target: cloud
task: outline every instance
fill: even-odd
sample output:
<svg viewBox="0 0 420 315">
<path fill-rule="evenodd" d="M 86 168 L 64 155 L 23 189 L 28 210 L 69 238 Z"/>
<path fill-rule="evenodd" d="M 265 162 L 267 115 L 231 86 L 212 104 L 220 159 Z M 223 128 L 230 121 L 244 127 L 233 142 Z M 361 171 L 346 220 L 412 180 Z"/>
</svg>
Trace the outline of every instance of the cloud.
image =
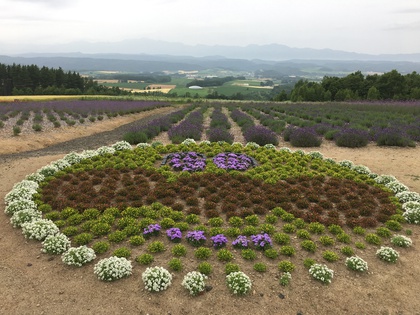
<svg viewBox="0 0 420 315">
<path fill-rule="evenodd" d="M 71 0 L 14 0 L 18 2 L 23 2 L 25 3 L 39 5 L 37 4 L 43 5 L 54 8 L 57 8 L 66 7 L 74 4 L 77 1 Z"/>
<path fill-rule="evenodd" d="M 385 30 L 390 31 L 420 31 L 420 20 L 418 21 L 416 21 L 408 23 L 402 23 L 394 24 L 386 28 L 385 29 Z"/>
</svg>

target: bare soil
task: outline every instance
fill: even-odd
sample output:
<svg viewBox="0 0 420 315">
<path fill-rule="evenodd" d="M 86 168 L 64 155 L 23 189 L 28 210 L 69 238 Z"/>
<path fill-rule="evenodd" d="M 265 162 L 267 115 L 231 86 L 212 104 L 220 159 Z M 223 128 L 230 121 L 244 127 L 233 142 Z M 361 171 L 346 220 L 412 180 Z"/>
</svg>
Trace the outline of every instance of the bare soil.
<svg viewBox="0 0 420 315">
<path fill-rule="evenodd" d="M 401 256 L 395 265 L 386 264 L 376 258 L 374 246 L 360 253 L 369 264 L 369 273 L 360 275 L 346 269 L 342 260 L 330 265 L 336 271 L 331 285 L 324 285 L 311 279 L 305 268 L 299 264 L 292 274 L 293 279 L 289 287 L 281 287 L 278 283 L 278 271 L 274 268 L 263 274 L 252 271 L 252 267 L 244 271 L 254 280 L 251 294 L 244 297 L 235 297 L 229 293 L 224 283 L 224 264 L 214 260 L 214 271 L 207 282 L 214 289 L 197 297 L 191 297 L 181 286 L 183 275 L 197 264 L 191 253 L 184 260 L 185 272 L 175 273 L 172 286 L 165 292 L 154 294 L 144 291 L 140 275 L 146 267 L 134 263 L 133 276 L 110 283 L 101 282 L 93 275 L 93 264 L 78 268 L 66 267 L 59 258 L 40 253 L 41 243 L 24 239 L 20 229 L 14 229 L 9 222 L 9 217 L 3 214 L 0 219 L 0 314 L 224 314 L 399 314 L 420 314 L 420 268 L 419 260 L 420 226 L 409 226 L 412 231 L 413 248 L 399 249 Z M 79 151 L 113 143 L 121 133 L 121 126 L 137 120 L 150 118 L 152 113 L 143 113 L 130 117 L 121 117 L 116 120 L 104 121 L 85 128 L 68 128 L 64 131 L 45 132 L 14 138 L 0 138 L 0 192 L 0 199 L 28 174 L 74 150 Z M 414 191 L 420 192 L 420 148 L 383 148 L 373 145 L 360 149 L 345 149 L 328 143 L 313 149 L 339 161 L 345 159 L 368 166 L 371 170 L 380 174 L 392 174 Z M 171 255 L 167 252 L 155 258 L 155 264 L 165 266 Z M 5 211 L 3 202 L 0 211 Z"/>
</svg>

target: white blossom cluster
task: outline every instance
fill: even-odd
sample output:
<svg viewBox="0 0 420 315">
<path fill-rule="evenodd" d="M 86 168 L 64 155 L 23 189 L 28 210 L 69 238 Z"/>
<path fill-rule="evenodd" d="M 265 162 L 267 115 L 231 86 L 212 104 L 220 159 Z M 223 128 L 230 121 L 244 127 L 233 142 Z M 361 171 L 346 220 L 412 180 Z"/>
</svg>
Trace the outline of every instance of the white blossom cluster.
<svg viewBox="0 0 420 315">
<path fill-rule="evenodd" d="M 62 254 L 62 261 L 66 264 L 68 265 L 80 267 L 96 258 L 96 255 L 93 249 L 86 247 L 88 246 L 82 245 L 84 246 L 76 247 L 70 247 L 67 251 Z"/>
<path fill-rule="evenodd" d="M 352 167 L 352 171 L 353 170 L 358 173 L 361 174 L 367 175 L 371 174 L 371 173 L 370 169 L 366 166 L 362 165 L 356 165 Z"/>
<path fill-rule="evenodd" d="M 392 175 L 380 175 L 375 178 L 375 180 L 378 184 L 382 184 L 385 185 L 389 183 L 398 180 Z"/>
<path fill-rule="evenodd" d="M 247 142 L 245 146 L 246 148 L 257 149 L 261 146 L 260 145 L 254 142 Z"/>
<path fill-rule="evenodd" d="M 410 247 L 412 246 L 412 242 L 411 238 L 408 237 L 403 235 L 394 235 L 391 239 L 391 243 L 394 245 L 401 247 Z"/>
<path fill-rule="evenodd" d="M 98 155 L 113 154 L 114 154 L 116 150 L 112 147 L 107 146 L 103 146 L 97 149 L 97 151 Z"/>
<path fill-rule="evenodd" d="M 378 258 L 387 262 L 394 263 L 398 260 L 399 256 L 399 253 L 391 247 L 381 246 L 381 248 L 377 250 L 376 254 Z"/>
<path fill-rule="evenodd" d="M 281 152 L 285 152 L 292 153 L 292 150 L 290 148 L 286 147 L 282 147 L 278 150 Z"/>
<path fill-rule="evenodd" d="M 351 169 L 353 169 L 354 165 L 355 166 L 353 162 L 349 160 L 343 160 L 337 163 L 340 164 L 338 165 Z"/>
<path fill-rule="evenodd" d="M 32 173 L 28 175 L 27 175 L 25 179 L 31 181 L 38 183 L 39 183 L 45 180 L 45 176 L 39 173 Z"/>
<path fill-rule="evenodd" d="M 386 184 L 385 186 L 391 190 L 394 194 L 400 193 L 405 191 L 409 191 L 409 188 L 405 185 L 401 183 L 398 181 L 393 181 L 391 182 Z"/>
<path fill-rule="evenodd" d="M 265 144 L 264 147 L 266 149 L 275 149 L 275 146 L 273 144 L 269 143 L 267 144 Z"/>
<path fill-rule="evenodd" d="M 58 170 L 62 170 L 66 168 L 71 166 L 71 164 L 67 161 L 63 159 L 62 159 L 55 161 L 51 163 L 52 166 L 57 168 Z"/>
<path fill-rule="evenodd" d="M 194 139 L 188 138 L 184 140 L 181 144 L 186 145 L 196 144 L 196 141 Z"/>
<path fill-rule="evenodd" d="M 147 148 L 151 146 L 149 143 L 139 143 L 135 146 L 138 148 Z"/>
<path fill-rule="evenodd" d="M 28 222 L 26 222 L 21 225 L 22 229 L 22 232 L 26 238 L 39 240 L 41 241 L 45 239 L 48 235 L 53 235 L 58 233 L 59 232 L 59 228 L 55 225 L 53 221 L 46 219 L 35 219 L 35 220 Z"/>
<path fill-rule="evenodd" d="M 416 192 L 406 191 L 402 191 L 404 192 L 397 193 L 396 196 L 399 200 L 402 203 L 406 203 L 411 201 L 420 203 L 420 194 Z"/>
<path fill-rule="evenodd" d="M 233 141 L 232 146 L 243 147 L 243 144 L 240 142 L 234 142 Z"/>
<path fill-rule="evenodd" d="M 142 279 L 146 290 L 153 292 L 159 292 L 167 289 L 171 285 L 172 281 L 172 276 L 169 271 L 162 267 L 154 266 L 156 267 L 148 267 L 142 274 Z"/>
<path fill-rule="evenodd" d="M 71 244 L 70 240 L 65 234 L 61 233 L 58 233 L 54 235 L 48 235 L 42 243 L 44 247 L 40 250 L 44 253 L 52 254 L 57 255 L 62 254 L 68 250 L 70 248 Z"/>
<path fill-rule="evenodd" d="M 231 292 L 236 295 L 242 295 L 246 294 L 250 291 L 252 286 L 252 282 L 248 276 L 244 273 L 240 271 L 236 271 L 238 272 L 233 272 L 227 275 L 226 278 L 226 283 Z"/>
<path fill-rule="evenodd" d="M 15 200 L 7 203 L 7 205 L 5 209 L 5 213 L 9 215 L 12 215 L 19 211 L 31 209 L 33 210 L 37 210 L 37 206 L 34 201 L 33 201 L 29 199 L 17 199 Z"/>
<path fill-rule="evenodd" d="M 420 224 L 420 202 L 410 201 L 405 203 L 401 206 L 404 211 L 403 215 L 407 222 L 409 223 L 416 224 Z"/>
<path fill-rule="evenodd" d="M 334 275 L 334 271 L 323 264 L 314 264 L 310 267 L 309 272 L 309 274 L 315 279 L 327 284 L 331 283 L 332 279 Z"/>
<path fill-rule="evenodd" d="M 368 270 L 368 266 L 367 262 L 363 260 L 363 259 L 356 255 L 356 256 L 347 257 L 345 263 L 348 268 L 355 271 L 364 272 Z"/>
<path fill-rule="evenodd" d="M 64 156 L 62 160 L 66 161 L 67 162 L 71 165 L 77 164 L 83 160 L 83 156 L 82 155 L 75 152 L 72 152 Z"/>
<path fill-rule="evenodd" d="M 207 276 L 201 273 L 196 271 L 191 271 L 193 272 L 190 272 L 185 275 L 181 285 L 188 290 L 191 295 L 195 296 L 201 292 L 204 291 L 205 287 L 205 281 L 207 278 Z"/>
<path fill-rule="evenodd" d="M 132 265 L 130 261 L 123 257 L 112 256 L 112 257 L 101 259 L 94 267 L 94 273 L 100 280 L 107 281 L 113 281 L 125 277 L 127 277 L 132 274 Z"/>
<path fill-rule="evenodd" d="M 25 209 L 18 211 L 14 212 L 10 220 L 11 224 L 16 228 L 20 228 L 24 223 L 30 222 L 34 220 L 37 220 L 42 218 L 42 213 L 34 208 L 25 208 Z"/>
<path fill-rule="evenodd" d="M 131 150 L 132 148 L 131 144 L 129 142 L 125 141 L 119 141 L 112 145 L 112 148 L 116 150 L 117 151 L 127 150 Z"/>
<path fill-rule="evenodd" d="M 314 159 L 321 159 L 321 161 L 324 157 L 322 153 L 318 151 L 312 151 L 307 154 L 307 155 Z"/>
<path fill-rule="evenodd" d="M 52 176 L 58 171 L 59 171 L 58 167 L 54 165 L 50 164 L 43 167 L 37 171 L 39 173 L 46 177 L 51 176 Z"/>
</svg>

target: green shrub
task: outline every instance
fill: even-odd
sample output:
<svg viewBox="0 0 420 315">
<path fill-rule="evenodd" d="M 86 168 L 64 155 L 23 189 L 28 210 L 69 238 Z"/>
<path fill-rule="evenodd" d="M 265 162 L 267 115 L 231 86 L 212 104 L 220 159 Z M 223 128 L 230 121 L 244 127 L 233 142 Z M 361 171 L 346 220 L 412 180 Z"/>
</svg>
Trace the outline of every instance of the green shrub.
<svg viewBox="0 0 420 315">
<path fill-rule="evenodd" d="M 204 260 L 208 259 L 211 256 L 212 250 L 206 247 L 200 247 L 195 250 L 194 255 L 197 259 Z"/>
<path fill-rule="evenodd" d="M 401 231 L 402 229 L 402 225 L 398 221 L 392 220 L 387 220 L 389 221 L 385 222 L 385 226 L 390 230 L 395 231 Z"/>
<path fill-rule="evenodd" d="M 115 250 L 114 251 L 112 255 L 118 257 L 122 257 L 127 258 L 131 256 L 131 250 L 125 247 L 121 247 Z"/>
<path fill-rule="evenodd" d="M 245 221 L 248 225 L 253 226 L 257 226 L 259 223 L 259 217 L 256 215 L 251 215 L 246 217 L 245 216 Z"/>
<path fill-rule="evenodd" d="M 271 249 L 266 249 L 264 252 L 264 254 L 267 258 L 274 259 L 278 257 L 279 253 L 274 249 L 270 248 Z M 288 254 L 290 252 L 289 250 Z"/>
<path fill-rule="evenodd" d="M 331 262 L 337 261 L 339 258 L 339 257 L 335 252 L 327 250 L 322 253 L 323 258 L 328 261 Z"/>
<path fill-rule="evenodd" d="M 307 259 L 304 259 L 303 263 L 304 267 L 308 269 L 317 262 L 314 261 L 316 260 L 309 258 L 305 258 Z"/>
<path fill-rule="evenodd" d="M 168 264 L 169 268 L 170 268 L 175 271 L 181 271 L 183 267 L 182 264 L 181 260 L 178 258 L 172 258 L 169 262 Z"/>
<path fill-rule="evenodd" d="M 254 235 L 258 234 L 258 229 L 254 226 L 245 226 L 242 230 L 242 234 L 248 236 Z"/>
<path fill-rule="evenodd" d="M 283 246 L 281 246 L 279 251 L 280 253 L 280 254 L 288 256 L 293 256 L 295 253 L 296 252 L 294 247 L 287 245 Z"/>
<path fill-rule="evenodd" d="M 73 239 L 74 243 L 80 246 L 82 245 L 86 245 L 93 239 L 93 235 L 89 233 L 83 233 L 76 235 Z"/>
<path fill-rule="evenodd" d="M 366 234 L 366 230 L 363 228 L 359 226 L 357 226 L 353 228 L 353 233 L 357 234 L 358 235 L 364 235 Z"/>
<path fill-rule="evenodd" d="M 108 251 L 110 247 L 110 244 L 108 242 L 104 241 L 98 241 L 92 245 L 92 248 L 96 254 L 100 254 L 104 253 Z"/>
<path fill-rule="evenodd" d="M 164 246 L 163 242 L 159 241 L 154 241 L 148 245 L 148 251 L 152 253 L 164 252 L 163 251 L 165 250 L 165 246 Z"/>
<path fill-rule="evenodd" d="M 154 261 L 154 257 L 150 254 L 144 253 L 146 254 L 144 254 L 137 256 L 135 260 L 139 263 L 143 265 L 147 265 L 153 262 Z"/>
<path fill-rule="evenodd" d="M 294 271 L 295 267 L 295 265 L 291 262 L 287 260 L 283 260 L 278 263 L 278 269 L 283 272 L 290 272 Z"/>
<path fill-rule="evenodd" d="M 65 228 L 62 231 L 62 233 L 69 237 L 72 236 L 73 236 L 79 233 L 79 228 L 75 226 L 69 226 Z"/>
<path fill-rule="evenodd" d="M 366 242 L 370 244 L 379 245 L 381 244 L 381 240 L 379 236 L 375 234 L 371 233 L 370 233 L 366 235 L 365 240 Z"/>
<path fill-rule="evenodd" d="M 213 217 L 208 220 L 208 224 L 213 227 L 221 227 L 223 225 L 224 221 L 221 217 Z"/>
<path fill-rule="evenodd" d="M 127 236 L 125 232 L 120 230 L 115 230 L 117 231 L 108 234 L 108 239 L 110 242 L 119 243 L 125 240 Z"/>
<path fill-rule="evenodd" d="M 298 238 L 303 239 L 309 239 L 311 238 L 310 234 L 307 230 L 303 229 L 298 229 L 296 235 L 297 233 Z"/>
<path fill-rule="evenodd" d="M 92 226 L 91 231 L 95 236 L 100 236 L 108 234 L 111 230 L 111 228 L 110 224 L 101 222 L 99 222 Z"/>
<path fill-rule="evenodd" d="M 260 263 L 255 263 L 253 267 L 254 270 L 258 272 L 266 272 L 267 268 L 267 267 L 264 263 L 258 262 Z"/>
<path fill-rule="evenodd" d="M 339 242 L 349 244 L 351 242 L 351 238 L 348 234 L 344 233 L 341 233 L 337 235 L 337 239 Z"/>
<path fill-rule="evenodd" d="M 325 232 L 325 226 L 322 224 L 318 222 L 311 222 L 308 226 L 308 230 L 312 233 L 317 234 L 321 234 Z"/>
<path fill-rule="evenodd" d="M 244 223 L 244 220 L 241 218 L 237 216 L 234 216 L 230 217 L 228 222 L 231 226 L 240 228 Z"/>
<path fill-rule="evenodd" d="M 190 214 L 186 216 L 185 221 L 190 224 L 198 224 L 200 223 L 200 219 L 198 215 L 194 214 Z"/>
<path fill-rule="evenodd" d="M 199 272 L 205 275 L 209 275 L 212 272 L 213 268 L 211 264 L 207 262 L 202 262 L 198 265 L 197 269 Z"/>
<path fill-rule="evenodd" d="M 217 258 L 221 261 L 225 261 L 227 262 L 232 260 L 233 258 L 233 254 L 228 250 L 229 249 L 223 248 L 219 250 L 217 254 Z"/>
<path fill-rule="evenodd" d="M 252 260 L 256 259 L 257 256 L 254 250 L 250 249 L 243 249 L 241 252 L 242 259 L 243 258 L 247 260 Z"/>
<path fill-rule="evenodd" d="M 301 245 L 302 249 L 303 249 L 310 252 L 315 252 L 316 250 L 316 245 L 313 241 L 309 240 L 305 240 L 301 242 Z"/>
<path fill-rule="evenodd" d="M 241 230 L 237 227 L 230 227 L 225 230 L 225 235 L 231 237 L 236 237 L 240 235 L 241 234 Z"/>
<path fill-rule="evenodd" d="M 143 236 L 141 235 L 133 235 L 135 236 L 131 236 L 129 241 L 131 245 L 135 246 L 139 246 L 145 243 L 145 240 Z"/>
<path fill-rule="evenodd" d="M 276 233 L 273 238 L 274 242 L 280 245 L 286 245 L 290 244 L 290 236 L 284 233 Z"/>
<path fill-rule="evenodd" d="M 366 245 L 364 243 L 360 242 L 355 242 L 355 244 L 356 248 L 361 249 L 365 249 L 366 247 Z"/>
<path fill-rule="evenodd" d="M 330 246 L 334 245 L 335 242 L 333 238 L 329 236 L 321 236 L 319 239 L 320 242 L 325 246 Z"/>
<path fill-rule="evenodd" d="M 376 234 L 381 237 L 386 238 L 387 238 L 391 237 L 392 233 L 388 228 L 384 227 L 380 227 L 376 229 Z"/>
<path fill-rule="evenodd" d="M 236 272 L 240 271 L 240 269 L 238 265 L 233 263 L 228 262 L 225 266 L 225 274 L 228 275 L 234 272 Z"/>
<path fill-rule="evenodd" d="M 297 229 L 304 229 L 306 227 L 306 223 L 303 219 L 299 218 L 296 219 L 291 223 L 296 226 Z"/>
<path fill-rule="evenodd" d="M 295 220 L 295 216 L 293 214 L 289 213 L 286 212 L 281 215 L 281 219 L 285 222 L 289 222 L 290 223 L 294 221 Z"/>
<path fill-rule="evenodd" d="M 278 219 L 278 217 L 276 215 L 272 214 L 268 214 L 265 218 L 265 222 L 270 224 L 274 224 L 277 223 Z"/>
<path fill-rule="evenodd" d="M 175 225 L 175 221 L 173 219 L 169 218 L 163 218 L 160 222 L 161 227 L 164 229 L 168 229 L 174 226 Z"/>
<path fill-rule="evenodd" d="M 181 244 L 177 244 L 172 247 L 171 251 L 173 255 L 178 257 L 182 256 L 186 256 L 187 251 L 185 246 Z"/>
<path fill-rule="evenodd" d="M 354 252 L 352 248 L 348 246 L 345 246 L 341 248 L 340 252 L 344 255 L 349 257 L 354 255 Z"/>
<path fill-rule="evenodd" d="M 296 226 L 290 223 L 287 223 L 283 225 L 283 230 L 285 233 L 289 233 L 290 234 L 296 232 Z"/>
<path fill-rule="evenodd" d="M 335 235 L 338 235 L 344 233 L 344 231 L 339 225 L 333 224 L 329 226 L 328 227 L 329 232 Z"/>
</svg>

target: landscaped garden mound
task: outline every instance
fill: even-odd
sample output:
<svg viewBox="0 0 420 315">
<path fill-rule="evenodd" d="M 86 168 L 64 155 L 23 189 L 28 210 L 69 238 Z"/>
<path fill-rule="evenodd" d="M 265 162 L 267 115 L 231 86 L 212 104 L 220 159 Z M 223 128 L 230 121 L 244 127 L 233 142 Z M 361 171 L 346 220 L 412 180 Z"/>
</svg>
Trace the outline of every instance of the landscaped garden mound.
<svg viewBox="0 0 420 315">
<path fill-rule="evenodd" d="M 157 253 L 170 249 L 174 257 L 168 262 L 172 271 L 181 271 L 183 267 L 182 257 L 189 251 L 184 244 L 195 247 L 194 256 L 198 261 L 208 260 L 213 254 L 220 261 L 226 263 L 227 285 L 233 293 L 244 294 L 249 292 L 252 280 L 240 271 L 240 265 L 232 263 L 233 258 L 243 259 L 242 265 L 252 261 L 254 270 L 262 272 L 275 263 L 281 272 L 280 284 L 287 285 L 296 266 L 291 260 L 298 250 L 316 254 L 298 263 L 303 263 L 315 279 L 329 284 L 334 272 L 321 262 L 334 262 L 344 255 L 348 269 L 364 272 L 368 263 L 353 254 L 369 245 L 389 245 L 377 249 L 377 256 L 384 261 L 395 262 L 400 254 L 390 246 L 407 247 L 413 245 L 406 235 L 392 235 L 402 230 L 406 223 L 419 223 L 420 211 L 420 197 L 391 176 L 373 174 L 366 167 L 355 165 L 349 161 L 336 162 L 325 158 L 318 151 L 306 154 L 302 151 L 291 152 L 287 147 L 276 151 L 271 145 L 261 147 L 251 142 L 246 145 L 202 142 L 198 144 L 190 140 L 178 145 L 141 144 L 135 150 L 127 143 L 123 142 L 96 150 L 70 154 L 30 175 L 6 196 L 6 211 L 15 227 L 21 227 L 25 237 L 43 241 L 43 251 L 49 254 L 61 254 L 64 264 L 81 266 L 95 259 L 97 255 L 111 255 L 100 260 L 95 266 L 95 273 L 99 279 L 108 281 L 131 275 L 133 267 L 128 259 L 133 256 L 139 264 L 150 264 Z M 142 274 L 146 289 L 153 291 L 166 290 L 171 285 L 171 276 L 163 269 L 148 269 Z M 194 295 L 202 290 L 205 277 L 195 274 L 187 274 L 183 285 Z M 202 261 L 196 269 L 203 275 L 211 273 L 212 265 Z M 190 284 L 195 278 L 200 289 L 194 289 Z M 190 167 L 198 161 L 201 167 Z M 278 257 L 288 258 L 279 262 Z M 232 248 L 239 250 L 234 255 Z"/>
</svg>

